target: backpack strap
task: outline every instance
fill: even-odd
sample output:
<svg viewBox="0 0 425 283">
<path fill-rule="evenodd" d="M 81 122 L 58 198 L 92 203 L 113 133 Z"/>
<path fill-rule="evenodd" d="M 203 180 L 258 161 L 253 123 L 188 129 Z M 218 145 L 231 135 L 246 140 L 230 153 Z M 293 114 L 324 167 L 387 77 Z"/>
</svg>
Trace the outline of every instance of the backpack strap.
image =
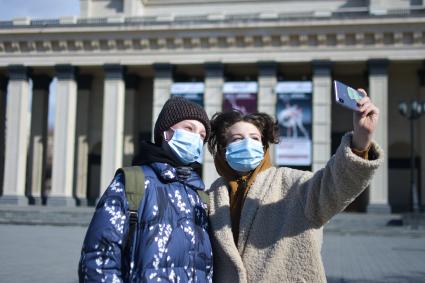
<svg viewBox="0 0 425 283">
<path fill-rule="evenodd" d="M 125 191 L 129 206 L 130 211 L 137 211 L 141 201 L 144 195 L 145 189 L 145 178 L 143 168 L 140 166 L 134 166 L 130 167 L 126 167 L 118 169 L 116 173 L 123 173 L 124 177 Z"/>
<path fill-rule="evenodd" d="M 209 203 L 209 197 L 208 193 L 205 192 L 200 190 L 197 190 L 197 192 L 202 201 L 208 205 Z"/>
<path fill-rule="evenodd" d="M 138 210 L 140 203 L 143 198 L 145 191 L 145 175 L 142 166 L 133 166 L 131 167 L 124 167 L 117 170 L 116 175 L 122 173 L 124 177 L 124 183 L 125 193 L 128 201 L 129 209 L 129 229 L 128 233 L 125 237 L 123 243 L 123 254 L 122 259 L 125 261 L 130 259 L 131 246 L 133 245 L 133 241 L 138 222 Z"/>
<path fill-rule="evenodd" d="M 201 199 L 207 206 L 207 210 L 209 210 L 209 197 L 208 193 L 204 192 L 206 191 L 197 190 L 197 193 L 198 195 Z"/>
</svg>

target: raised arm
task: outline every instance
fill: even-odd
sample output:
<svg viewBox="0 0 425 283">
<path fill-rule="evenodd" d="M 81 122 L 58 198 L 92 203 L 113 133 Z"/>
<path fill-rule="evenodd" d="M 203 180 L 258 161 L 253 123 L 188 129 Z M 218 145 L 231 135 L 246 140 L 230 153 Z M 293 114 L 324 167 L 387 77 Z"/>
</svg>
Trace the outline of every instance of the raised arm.
<svg viewBox="0 0 425 283">
<path fill-rule="evenodd" d="M 123 236 L 128 232 L 128 221 L 126 221 L 128 209 L 128 205 L 126 199 L 122 179 L 122 175 L 117 175 L 107 189 L 101 198 L 96 208 L 94 215 L 88 228 L 86 236 L 84 241 L 78 270 L 80 282 L 122 282 L 122 260 L 121 262 Z"/>
<path fill-rule="evenodd" d="M 353 201 L 368 185 L 375 171 L 382 162 L 383 156 L 383 152 L 376 143 L 372 142 L 372 136 L 377 126 L 379 115 L 379 110 L 372 102 L 364 90 L 358 89 L 366 95 L 358 102 L 360 112 L 353 111 L 353 132 L 344 136 L 336 153 L 327 163 L 326 167 L 312 175 L 303 177 L 300 182 L 303 205 L 304 205 L 305 215 L 315 223 L 320 226 L 327 222 L 332 216 L 341 211 Z"/>
<path fill-rule="evenodd" d="M 353 201 L 368 185 L 374 173 L 382 162 L 383 152 L 376 143 L 372 142 L 370 145 L 368 160 L 362 158 L 353 153 L 350 146 L 353 134 L 349 133 L 344 136 L 336 153 L 328 162 L 326 166 L 322 169 L 313 174 L 306 174 L 299 180 L 298 184 L 300 188 L 301 200 L 303 204 L 306 217 L 318 226 L 322 226 L 333 216 L 341 211 Z"/>
</svg>

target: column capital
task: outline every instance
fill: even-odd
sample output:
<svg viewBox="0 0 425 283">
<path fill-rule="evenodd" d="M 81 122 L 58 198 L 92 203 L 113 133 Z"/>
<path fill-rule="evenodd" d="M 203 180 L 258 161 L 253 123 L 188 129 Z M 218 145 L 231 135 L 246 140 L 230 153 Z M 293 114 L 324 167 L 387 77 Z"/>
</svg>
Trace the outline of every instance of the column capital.
<svg viewBox="0 0 425 283">
<path fill-rule="evenodd" d="M 155 77 L 158 78 L 171 78 L 173 73 L 173 65 L 166 63 L 155 63 L 153 66 L 155 73 Z"/>
<path fill-rule="evenodd" d="M 56 76 L 58 80 L 74 80 L 76 75 L 77 69 L 76 67 L 69 64 L 63 64 L 59 65 L 56 65 L 55 68 Z"/>
<path fill-rule="evenodd" d="M 28 78 L 28 68 L 23 65 L 10 65 L 7 67 L 9 75 L 9 80 L 27 80 Z"/>
<path fill-rule="evenodd" d="M 379 59 L 371 59 L 367 61 L 369 75 L 383 75 L 387 74 L 389 63 L 390 61 L 387 59 L 382 59 L 377 58 Z"/>
<path fill-rule="evenodd" d="M 126 89 L 137 89 L 139 84 L 141 80 L 141 79 L 138 75 L 132 74 L 127 74 L 125 77 L 125 83 Z"/>
<path fill-rule="evenodd" d="M 36 90 L 48 90 L 52 79 L 50 76 L 46 75 L 34 75 L 30 78 L 32 78 L 33 84 L 33 89 Z"/>
<path fill-rule="evenodd" d="M 77 84 L 79 89 L 82 90 L 90 90 L 92 86 L 93 76 L 88 74 L 83 74 L 85 75 L 78 75 L 77 78 Z"/>
<path fill-rule="evenodd" d="M 125 72 L 125 66 L 123 66 L 119 64 L 104 64 L 103 67 L 106 79 L 122 79 Z"/>
<path fill-rule="evenodd" d="M 224 65 L 220 62 L 208 62 L 204 64 L 205 76 L 208 77 L 217 77 L 215 78 L 223 77 L 224 71 Z"/>
<path fill-rule="evenodd" d="M 310 63 L 312 64 L 313 72 L 314 75 L 330 76 L 333 64 L 333 62 L 329 60 L 314 60 Z"/>
<path fill-rule="evenodd" d="M 277 62 L 273 61 L 259 61 L 258 63 L 257 61 L 257 66 L 259 73 L 260 76 L 276 76 L 277 66 Z"/>
</svg>

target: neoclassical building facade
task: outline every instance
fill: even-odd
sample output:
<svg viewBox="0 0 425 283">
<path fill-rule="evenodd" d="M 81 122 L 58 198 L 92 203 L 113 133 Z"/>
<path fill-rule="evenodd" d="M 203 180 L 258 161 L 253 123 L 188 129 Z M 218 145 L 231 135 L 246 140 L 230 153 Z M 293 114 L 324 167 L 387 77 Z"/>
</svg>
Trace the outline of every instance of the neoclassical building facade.
<svg viewBox="0 0 425 283">
<path fill-rule="evenodd" d="M 92 204 L 107 187 L 117 168 L 129 165 L 138 152 L 140 140 L 150 139 L 155 120 L 163 104 L 171 95 L 172 84 L 180 82 L 203 82 L 202 104 L 210 116 L 223 108 L 223 85 L 229 82 L 256 82 L 256 110 L 276 116 L 277 101 L 276 84 L 287 81 L 311 81 L 311 163 L 305 168 L 315 171 L 322 168 L 335 150 L 342 134 L 352 129 L 350 112 L 335 104 L 332 98 L 332 82 L 335 78 L 352 86 L 365 88 L 382 113 L 375 139 L 387 153 L 384 164 L 378 171 L 369 188 L 351 209 L 359 211 L 407 211 L 411 206 L 409 171 L 409 122 L 397 112 L 400 101 L 425 100 L 425 7 L 422 1 L 395 0 L 320 1 L 184 0 L 80 0 L 81 16 L 43 20 L 22 18 L 0 22 L 0 180 L 2 185 L 0 203 L 21 205 L 40 204 L 44 198 L 48 205 L 70 206 Z M 420 202 L 425 204 L 425 116 L 415 122 L 415 166 Z M 217 176 L 212 157 L 206 152 L 203 161 L 203 178 L 208 186 Z M 55 80 L 55 97 L 54 128 L 48 128 L 50 85 Z"/>
</svg>

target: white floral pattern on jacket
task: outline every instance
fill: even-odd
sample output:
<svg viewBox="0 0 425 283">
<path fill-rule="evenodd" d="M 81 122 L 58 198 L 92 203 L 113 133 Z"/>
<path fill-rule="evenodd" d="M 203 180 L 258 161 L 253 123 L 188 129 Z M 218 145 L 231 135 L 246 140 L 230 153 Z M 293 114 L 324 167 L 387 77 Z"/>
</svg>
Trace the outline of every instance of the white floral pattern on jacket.
<svg viewBox="0 0 425 283">
<path fill-rule="evenodd" d="M 149 166 L 143 166 L 145 177 L 145 193 L 138 210 L 139 220 L 139 225 L 136 231 L 136 240 L 128 258 L 122 258 L 123 242 L 129 230 L 129 210 L 123 182 L 123 175 L 118 174 L 100 199 L 84 240 L 79 267 L 80 282 L 212 282 L 212 251 L 208 234 L 206 207 L 196 191 L 204 189 L 203 182 L 195 172 L 190 172 L 190 176 L 182 178 L 178 175 L 176 169 L 164 163 L 153 163 Z"/>
</svg>

